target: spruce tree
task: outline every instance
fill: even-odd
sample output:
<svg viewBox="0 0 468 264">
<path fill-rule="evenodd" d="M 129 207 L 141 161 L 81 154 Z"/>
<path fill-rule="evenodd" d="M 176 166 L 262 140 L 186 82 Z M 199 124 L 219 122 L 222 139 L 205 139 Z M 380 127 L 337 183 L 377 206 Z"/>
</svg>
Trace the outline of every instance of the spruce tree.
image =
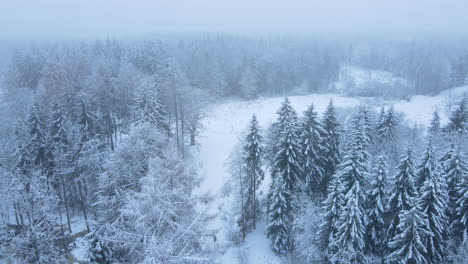
<svg viewBox="0 0 468 264">
<path fill-rule="evenodd" d="M 368 116 L 368 112 L 362 109 L 361 109 L 357 115 L 352 119 L 351 124 L 351 133 L 353 149 L 360 158 L 360 162 L 362 162 L 364 171 L 367 171 L 367 164 L 369 157 L 368 148 L 371 142 L 372 132 Z"/>
<path fill-rule="evenodd" d="M 360 112 L 360 117 L 362 126 L 366 140 L 366 143 L 369 144 L 372 142 L 373 142 L 374 136 L 373 126 L 371 118 L 369 111 L 370 110 L 365 107 L 361 107 Z"/>
<path fill-rule="evenodd" d="M 439 114 L 437 110 L 436 109 L 433 113 L 430 125 L 428 129 L 428 131 L 431 136 L 435 136 L 439 133 L 441 129 L 440 122 L 440 118 Z"/>
<path fill-rule="evenodd" d="M 323 131 L 318 120 L 317 114 L 314 110 L 314 106 L 311 105 L 304 114 L 301 123 L 300 131 L 302 152 L 303 161 L 302 162 L 307 192 L 311 194 L 318 191 L 323 180 L 324 170 L 323 171 L 324 157 L 323 155 L 325 150 L 322 144 L 321 134 L 323 136 Z"/>
<path fill-rule="evenodd" d="M 445 182 L 437 172 L 424 182 L 421 190 L 421 194 L 418 201 L 419 202 L 419 206 L 427 219 L 427 229 L 433 234 L 427 237 L 424 241 L 427 251 L 428 260 L 433 263 L 443 263 L 443 261 L 446 249 L 446 244 L 448 224 L 448 220 L 446 215 L 447 201 L 446 189 L 447 189 Z"/>
<path fill-rule="evenodd" d="M 81 143 L 84 143 L 94 138 L 98 134 L 99 130 L 99 126 L 95 117 L 89 109 L 88 103 L 83 99 L 80 102 L 80 110 L 77 123 L 79 124 L 79 129 L 81 137 Z"/>
<path fill-rule="evenodd" d="M 382 131 L 384 129 L 384 125 L 386 117 L 386 113 L 385 108 L 383 105 L 382 108 L 381 108 L 378 120 L 376 124 L 376 132 L 379 137 L 380 141 L 382 139 L 380 134 L 379 131 Z"/>
<path fill-rule="evenodd" d="M 433 139 L 429 138 L 426 144 L 426 146 L 421 159 L 418 165 L 417 166 L 417 180 L 416 184 L 418 188 L 419 189 L 427 179 L 433 178 L 433 174 L 437 173 L 436 170 L 440 169 L 439 164 L 434 152 L 432 140 Z"/>
<path fill-rule="evenodd" d="M 417 192 L 414 183 L 414 177 L 415 177 L 412 153 L 412 149 L 407 149 L 405 154 L 403 155 L 397 168 L 397 172 L 393 179 L 393 186 L 390 192 L 387 209 L 387 218 L 389 221 L 389 225 L 386 237 L 387 240 L 395 236 L 397 228 L 401 221 L 400 216 L 402 211 L 411 209 L 413 203 L 417 196 Z"/>
<path fill-rule="evenodd" d="M 150 80 L 144 82 L 137 92 L 135 100 L 134 117 L 134 123 L 138 125 L 146 122 L 152 124 L 160 129 L 165 133 L 170 134 L 170 125 L 168 119 L 168 115 L 165 107 L 160 100 L 154 86 Z"/>
<path fill-rule="evenodd" d="M 242 209 L 241 217 L 238 221 L 239 225 L 246 230 L 241 230 L 243 234 L 256 228 L 256 223 L 260 208 L 257 196 L 258 188 L 264 177 L 264 172 L 262 168 L 263 151 L 261 133 L 256 117 L 253 115 L 249 128 L 249 132 L 245 139 L 245 142 L 243 148 L 243 172 L 244 170 L 243 180 L 245 188 L 245 202 Z"/>
<path fill-rule="evenodd" d="M 449 123 L 447 127 L 448 132 L 449 131 L 455 131 L 460 133 L 464 133 L 467 131 L 468 127 L 468 97 L 464 96 L 457 108 L 453 111 L 452 112 L 449 118 Z"/>
<path fill-rule="evenodd" d="M 341 183 L 339 179 L 335 176 L 333 176 L 328 187 L 327 193 L 327 197 L 323 203 L 321 218 L 322 216 L 322 223 L 319 228 L 317 235 L 317 239 L 320 246 L 321 250 L 325 251 L 329 251 L 330 245 L 334 240 L 335 235 L 337 231 L 337 224 L 342 208 L 344 204 L 344 196 L 341 189 Z"/>
<path fill-rule="evenodd" d="M 376 254 L 381 254 L 384 246 L 385 233 L 386 227 L 385 217 L 387 200 L 387 182 L 388 172 L 385 155 L 380 155 L 374 168 L 371 175 L 371 186 L 368 192 L 367 199 L 366 210 L 368 222 L 366 228 L 366 243 L 367 251 Z"/>
<path fill-rule="evenodd" d="M 51 118 L 49 124 L 49 131 L 51 139 L 57 147 L 63 147 L 70 144 L 66 131 L 65 122 L 65 117 L 63 112 L 59 105 L 55 102 L 52 106 L 52 113 Z"/>
<path fill-rule="evenodd" d="M 467 161 L 461 147 L 456 147 L 453 151 L 450 159 L 446 162 L 445 171 L 445 176 L 448 182 L 449 198 L 450 204 L 449 208 L 450 226 L 451 233 L 456 236 L 458 241 L 468 241 L 468 166 Z"/>
<path fill-rule="evenodd" d="M 290 104 L 288 99 L 286 98 L 281 107 L 278 113 L 279 117 L 278 122 L 279 135 L 276 144 L 277 153 L 274 158 L 274 177 L 282 177 L 289 193 L 293 193 L 297 185 L 298 180 L 303 180 L 303 175 L 300 163 L 301 159 L 301 150 L 299 142 L 299 138 L 297 124 L 298 119 L 296 113 Z"/>
<path fill-rule="evenodd" d="M 455 218 L 451 225 L 451 232 L 456 236 L 458 240 L 457 242 L 464 242 L 468 241 L 468 180 L 466 176 L 461 182 L 457 189 L 457 193 L 459 197 L 455 204 L 455 211 L 456 213 Z"/>
<path fill-rule="evenodd" d="M 322 137 L 323 141 L 323 145 L 325 149 L 324 156 L 325 162 L 323 167 L 324 171 L 324 175 L 323 180 L 321 187 L 324 191 L 326 189 L 332 177 L 335 173 L 340 160 L 340 125 L 337 118 L 335 108 L 331 99 L 324 114 L 322 121 L 322 126 L 324 131 Z"/>
<path fill-rule="evenodd" d="M 396 139 L 397 135 L 396 126 L 397 128 L 397 122 L 393 106 L 391 106 L 387 111 L 385 115 L 385 117 L 381 125 L 378 127 L 377 134 L 381 139 L 386 140 L 393 141 Z"/>
<path fill-rule="evenodd" d="M 29 114 L 27 122 L 28 122 L 28 128 L 30 140 L 27 148 L 31 155 L 33 164 L 39 167 L 42 167 L 46 165 L 48 161 L 47 156 L 47 138 L 46 125 L 42 115 L 39 109 L 37 104 L 34 105 Z"/>
<path fill-rule="evenodd" d="M 401 211 L 398 216 L 400 220 L 397 231 L 388 244 L 390 252 L 385 258 L 385 263 L 391 264 L 395 263 L 420 264 L 426 264 L 430 263 L 426 257 L 427 251 L 424 242 L 427 237 L 432 235 L 430 231 L 426 229 L 427 220 L 422 212 L 420 207 L 416 203 L 412 202 L 409 208 Z"/>
<path fill-rule="evenodd" d="M 336 173 L 342 184 L 343 185 L 342 192 L 346 195 L 348 191 L 352 188 L 354 184 L 359 182 L 360 186 L 364 186 L 364 180 L 367 169 L 366 165 L 367 161 L 367 151 L 363 148 L 362 143 L 362 139 L 360 131 L 355 132 L 358 135 L 351 135 L 351 140 L 346 148 L 342 159 L 339 165 Z"/>
<path fill-rule="evenodd" d="M 288 185 L 281 176 L 276 176 L 273 180 L 270 197 L 270 205 L 268 209 L 269 215 L 269 222 L 266 228 L 266 234 L 271 239 L 273 250 L 279 254 L 284 254 L 290 250 L 289 241 L 289 236 L 292 224 L 292 219 L 291 196 Z"/>
<path fill-rule="evenodd" d="M 346 194 L 344 199 L 345 203 L 339 217 L 337 224 L 337 231 L 333 242 L 331 246 L 334 253 L 332 258 L 339 263 L 362 263 L 364 258 L 364 248 L 365 244 L 364 240 L 365 230 L 365 225 L 366 221 L 363 206 L 365 202 L 365 195 L 362 189 L 359 180 L 353 183 L 351 189 Z"/>
<path fill-rule="evenodd" d="M 23 173 L 29 173 L 33 167 L 42 171 L 41 172 L 49 178 L 52 172 L 53 166 L 53 153 L 48 136 L 46 124 L 37 104 L 36 102 L 30 110 L 26 123 L 27 123 L 27 134 L 23 145 L 19 153 L 20 157 L 18 165 L 22 169 Z"/>
</svg>

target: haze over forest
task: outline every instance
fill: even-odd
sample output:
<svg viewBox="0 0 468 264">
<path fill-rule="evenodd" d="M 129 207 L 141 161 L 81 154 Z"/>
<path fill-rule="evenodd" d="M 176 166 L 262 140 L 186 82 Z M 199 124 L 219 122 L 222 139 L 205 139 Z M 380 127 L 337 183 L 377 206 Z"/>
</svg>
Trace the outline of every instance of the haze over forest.
<svg viewBox="0 0 468 264">
<path fill-rule="evenodd" d="M 468 0 L 391 0 L 291 0 L 171 0 L 8 0 L 0 2 L 0 263 L 17 264 L 264 264 L 460 264 L 468 260 Z"/>
</svg>

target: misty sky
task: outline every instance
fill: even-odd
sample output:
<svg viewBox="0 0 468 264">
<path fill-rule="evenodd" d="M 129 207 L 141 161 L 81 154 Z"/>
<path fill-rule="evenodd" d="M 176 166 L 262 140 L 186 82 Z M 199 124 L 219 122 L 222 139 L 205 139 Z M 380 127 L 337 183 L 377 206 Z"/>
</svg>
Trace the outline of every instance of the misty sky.
<svg viewBox="0 0 468 264">
<path fill-rule="evenodd" d="M 468 33 L 468 0 L 462 0 L 295 0 L 288 1 L 268 0 L 109 0 L 0 0 L 0 39 L 28 39 L 58 37 L 73 38 L 118 36 L 133 36 L 154 33 L 217 32 L 234 33 L 340 33 L 380 33 L 384 32 L 399 33 Z"/>
</svg>

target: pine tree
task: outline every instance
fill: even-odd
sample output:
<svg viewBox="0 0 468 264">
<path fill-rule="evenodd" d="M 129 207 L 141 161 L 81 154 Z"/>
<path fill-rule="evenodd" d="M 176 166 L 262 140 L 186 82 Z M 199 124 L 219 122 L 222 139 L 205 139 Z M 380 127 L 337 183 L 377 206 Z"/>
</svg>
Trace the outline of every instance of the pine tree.
<svg viewBox="0 0 468 264">
<path fill-rule="evenodd" d="M 406 153 L 402 157 L 400 163 L 397 167 L 397 172 L 393 180 L 393 187 L 391 190 L 387 208 L 388 210 L 387 215 L 387 219 L 389 219 L 389 227 L 385 238 L 390 239 L 396 235 L 397 228 L 400 223 L 400 213 L 405 210 L 410 210 L 415 198 L 416 200 L 417 192 L 414 185 L 414 177 L 415 177 L 412 153 L 412 149 L 407 149 Z"/>
<path fill-rule="evenodd" d="M 344 195 L 342 194 L 340 181 L 335 175 L 331 181 L 328 187 L 327 196 L 323 203 L 322 212 L 322 217 L 323 221 L 319 228 L 317 239 L 322 250 L 330 250 L 329 246 L 334 240 L 335 235 L 337 231 L 337 222 L 340 215 L 341 210 L 344 204 Z"/>
<path fill-rule="evenodd" d="M 421 190 L 421 194 L 419 198 L 419 206 L 427 219 L 427 229 L 433 234 L 427 237 L 424 242 L 426 247 L 428 260 L 433 263 L 443 263 L 443 261 L 446 249 L 446 244 L 448 224 L 448 220 L 446 215 L 447 201 L 446 189 L 447 189 L 445 182 L 437 172 L 424 182 Z"/>
<path fill-rule="evenodd" d="M 421 159 L 418 165 L 417 166 L 417 180 L 416 184 L 419 189 L 427 179 L 432 178 L 434 173 L 436 173 L 436 170 L 440 168 L 432 146 L 432 140 L 430 137 L 427 142 L 426 146 Z"/>
<path fill-rule="evenodd" d="M 435 136 L 436 135 L 440 132 L 441 128 L 440 123 L 440 118 L 439 114 L 437 110 L 436 109 L 433 113 L 430 125 L 428 129 L 428 131 L 431 136 Z"/>
<path fill-rule="evenodd" d="M 60 107 L 57 103 L 54 103 L 52 107 L 52 115 L 49 124 L 49 130 L 50 136 L 55 145 L 63 147 L 69 144 L 69 141 L 65 126 L 65 117 Z"/>
<path fill-rule="evenodd" d="M 400 211 L 398 218 L 402 220 L 398 225 L 398 229 L 397 231 L 388 244 L 390 252 L 385 259 L 385 263 L 391 264 L 395 263 L 420 264 L 428 264 L 429 262 L 426 256 L 427 250 L 424 244 L 424 241 L 427 237 L 432 235 L 426 227 L 427 223 L 427 220 L 418 205 L 413 202 L 410 207 L 411 208 Z"/>
<path fill-rule="evenodd" d="M 394 141 L 396 139 L 397 135 L 396 126 L 397 128 L 397 122 L 393 107 L 392 105 L 387 111 L 384 119 L 380 126 L 378 128 L 377 133 L 379 137 L 380 138 L 386 140 Z"/>
<path fill-rule="evenodd" d="M 99 127 L 96 120 L 95 116 L 89 111 L 88 103 L 83 99 L 80 102 L 80 110 L 77 123 L 80 125 L 79 129 L 81 137 L 81 143 L 83 143 L 87 142 L 95 137 L 99 131 Z"/>
<path fill-rule="evenodd" d="M 455 131 L 460 133 L 464 133 L 467 131 L 468 127 L 468 97 L 464 96 L 457 108 L 453 111 L 452 112 L 449 118 L 450 119 L 447 128 L 448 131 Z"/>
<path fill-rule="evenodd" d="M 343 186 L 342 191 L 344 195 L 352 188 L 354 184 L 359 182 L 360 186 L 364 186 L 364 182 L 365 174 L 367 170 L 366 167 L 362 153 L 362 147 L 358 144 L 359 140 L 355 137 L 352 142 L 350 142 L 345 151 L 342 159 L 339 165 L 336 173 L 341 182 Z"/>
<path fill-rule="evenodd" d="M 383 138 L 380 138 L 381 134 L 380 135 L 379 131 L 383 131 L 386 117 L 386 113 L 385 108 L 383 105 L 382 108 L 381 108 L 378 120 L 376 124 L 376 132 L 378 135 L 380 140 L 381 139 Z"/>
<path fill-rule="evenodd" d="M 257 194 L 259 186 L 264 177 L 264 172 L 262 168 L 263 150 L 261 132 L 255 115 L 254 114 L 250 123 L 249 132 L 245 139 L 245 142 L 243 148 L 243 163 L 244 165 L 243 186 L 245 186 L 245 201 L 242 208 L 241 219 L 238 220 L 239 226 L 246 230 L 241 230 L 243 234 L 256 228 L 256 220 L 260 209 Z"/>
<path fill-rule="evenodd" d="M 362 162 L 364 166 L 363 167 L 363 171 L 367 171 L 367 163 L 369 158 L 369 154 L 367 151 L 369 146 L 371 142 L 372 133 L 372 129 L 369 122 L 368 114 L 365 110 L 361 109 L 357 115 L 352 119 L 351 124 L 351 130 L 350 134 L 352 141 L 352 148 L 360 158 L 360 162 Z"/>
<path fill-rule="evenodd" d="M 266 228 L 266 234 L 272 241 L 272 246 L 274 251 L 279 254 L 284 254 L 290 250 L 289 241 L 289 236 L 292 223 L 291 195 L 287 184 L 282 177 L 276 176 L 273 181 L 271 191 L 269 213 L 269 222 Z"/>
<path fill-rule="evenodd" d="M 165 107 L 162 103 L 158 97 L 158 93 L 155 91 L 156 87 L 151 80 L 146 80 L 139 88 L 135 100 L 135 104 L 134 113 L 135 111 L 134 123 L 137 125 L 147 122 L 157 127 L 168 134 L 170 134 L 170 125 L 168 119 L 168 115 Z"/>
<path fill-rule="evenodd" d="M 298 122 L 297 114 L 291 106 L 288 99 L 286 98 L 281 107 L 278 113 L 279 115 L 278 125 L 279 133 L 276 145 L 277 151 L 274 160 L 274 177 L 282 177 L 288 190 L 291 194 L 297 186 L 297 180 L 303 180 L 302 168 L 300 164 L 301 156 L 301 151 L 299 143 L 299 138 L 297 126 L 297 120 Z"/>
<path fill-rule="evenodd" d="M 360 112 L 360 116 L 362 128 L 363 129 L 366 140 L 366 144 L 371 144 L 369 143 L 373 142 L 374 135 L 373 126 L 371 118 L 369 111 L 370 110 L 365 107 L 361 107 Z"/>
<path fill-rule="evenodd" d="M 465 154 L 460 146 L 451 145 L 452 146 L 447 156 L 449 156 L 444 164 L 444 176 L 447 180 L 449 199 L 449 208 L 448 212 L 450 219 L 450 229 L 452 234 L 456 236 L 458 242 L 463 241 L 468 241 L 468 166 Z"/>
<path fill-rule="evenodd" d="M 375 254 L 381 254 L 384 246 L 385 233 L 386 227 L 385 219 L 387 199 L 387 183 L 388 171 L 385 156 L 380 155 L 374 168 L 371 177 L 371 186 L 367 196 L 366 210 L 368 222 L 366 228 L 366 246 L 368 251 Z"/>
<path fill-rule="evenodd" d="M 323 181 L 321 186 L 322 190 L 326 190 L 329 183 L 332 177 L 335 173 L 340 160 L 340 125 L 337 119 L 336 114 L 335 108 L 331 99 L 322 119 L 322 125 L 324 132 L 322 137 L 323 141 L 323 145 L 325 148 L 324 156 L 325 158 L 325 163 L 323 167 L 324 173 Z"/>
<path fill-rule="evenodd" d="M 314 106 L 312 104 L 305 113 L 302 119 L 300 130 L 301 130 L 301 141 L 303 162 L 302 160 L 304 175 L 308 193 L 311 194 L 314 192 L 318 191 L 323 180 L 323 173 L 324 157 L 323 155 L 325 150 L 322 144 L 321 134 L 323 136 L 323 131 L 318 120 L 317 114 L 314 110 Z"/>
<path fill-rule="evenodd" d="M 47 154 L 47 150 L 46 146 L 47 142 L 46 125 L 44 120 L 40 112 L 37 104 L 34 105 L 29 114 L 27 122 L 28 122 L 28 129 L 30 141 L 27 147 L 28 151 L 31 156 L 31 160 L 33 164 L 39 167 L 42 167 L 48 163 Z"/>
<path fill-rule="evenodd" d="M 364 248 L 365 244 L 364 240 L 365 230 L 365 225 L 366 221 L 363 206 L 365 202 L 365 196 L 364 192 L 361 188 L 360 181 L 353 182 L 351 189 L 346 194 L 344 199 L 345 203 L 337 223 L 337 230 L 332 246 L 334 253 L 332 259 L 334 259 L 340 263 L 362 263 L 364 256 Z"/>
<path fill-rule="evenodd" d="M 27 121 L 27 133 L 24 144 L 20 150 L 20 157 L 18 165 L 24 173 L 29 173 L 35 170 L 32 168 L 40 169 L 42 173 L 48 177 L 51 175 L 54 164 L 53 163 L 53 155 L 48 136 L 46 124 L 37 104 L 34 104 L 29 113 Z"/>
<path fill-rule="evenodd" d="M 451 225 L 451 229 L 452 233 L 460 240 L 456 242 L 464 242 L 468 241 L 468 179 L 465 173 L 465 177 L 460 183 L 456 190 L 459 197 L 455 204 L 455 214 L 456 212 L 455 218 Z"/>
</svg>

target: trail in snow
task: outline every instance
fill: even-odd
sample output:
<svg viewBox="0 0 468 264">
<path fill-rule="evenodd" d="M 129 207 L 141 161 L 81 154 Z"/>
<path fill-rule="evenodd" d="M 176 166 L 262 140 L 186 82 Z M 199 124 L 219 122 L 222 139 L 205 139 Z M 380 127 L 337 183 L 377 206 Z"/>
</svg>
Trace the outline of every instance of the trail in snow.
<svg viewBox="0 0 468 264">
<path fill-rule="evenodd" d="M 199 140 L 200 145 L 199 156 L 201 164 L 201 174 L 206 178 L 199 190 L 209 192 L 215 196 L 215 200 L 211 205 L 211 213 L 218 213 L 229 210 L 232 205 L 232 198 L 222 196 L 221 192 L 226 182 L 230 179 L 230 175 L 225 164 L 243 131 L 245 130 L 252 115 L 256 114 L 259 123 L 264 128 L 276 119 L 276 113 L 285 97 L 265 98 L 247 102 L 243 101 L 219 104 L 212 107 L 211 114 L 204 122 L 204 130 Z M 333 99 L 335 106 L 342 108 L 355 106 L 363 103 L 370 104 L 378 110 L 382 104 L 393 104 L 396 110 L 405 113 L 408 120 L 423 125 L 429 124 L 433 110 L 438 109 L 443 120 L 447 120 L 447 114 L 444 110 L 447 103 L 454 98 L 458 100 L 463 94 L 468 92 L 468 85 L 447 91 L 435 96 L 415 96 L 409 101 L 392 101 L 388 102 L 373 98 L 345 97 L 335 94 L 314 94 L 303 96 L 290 96 L 291 105 L 301 114 L 312 102 L 319 114 L 323 113 L 330 99 Z M 249 263 L 280 263 L 280 259 L 274 255 L 270 248 L 270 242 L 264 234 L 264 225 L 259 225 L 257 230 L 248 235 L 244 244 L 238 247 L 232 247 L 220 258 L 220 262 L 224 264 L 238 263 L 237 258 L 241 252 L 245 255 Z M 218 217 L 210 225 L 210 229 L 217 230 L 217 238 L 220 243 L 228 243 L 227 236 L 228 225 L 233 225 Z"/>
</svg>

